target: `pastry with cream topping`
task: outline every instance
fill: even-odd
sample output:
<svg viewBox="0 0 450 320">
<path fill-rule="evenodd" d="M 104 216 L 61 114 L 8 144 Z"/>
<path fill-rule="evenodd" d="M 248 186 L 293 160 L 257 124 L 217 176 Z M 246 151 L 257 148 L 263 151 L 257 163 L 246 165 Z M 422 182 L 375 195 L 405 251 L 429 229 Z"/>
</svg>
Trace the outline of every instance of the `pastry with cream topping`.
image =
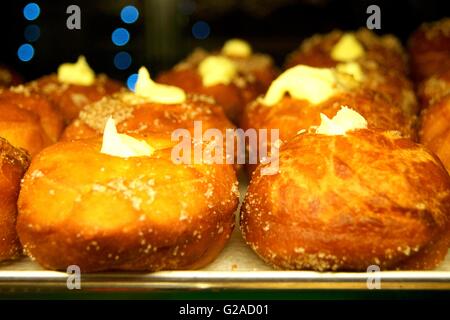
<svg viewBox="0 0 450 320">
<path fill-rule="evenodd" d="M 286 66 L 291 67 L 301 64 L 316 67 L 329 68 L 333 67 L 343 72 L 351 74 L 358 82 L 362 88 L 366 88 L 384 94 L 395 105 L 401 108 L 408 116 L 416 116 L 418 112 L 418 106 L 412 85 L 406 74 L 407 68 L 404 50 L 398 40 L 390 35 L 380 37 L 367 30 L 362 29 L 356 32 L 348 32 L 334 31 L 325 35 L 316 35 L 304 41 L 298 50 L 291 54 L 287 59 Z"/>
<path fill-rule="evenodd" d="M 30 89 L 47 97 L 52 101 L 62 114 L 66 123 L 69 123 L 77 117 L 81 109 L 91 103 L 99 100 L 104 97 L 119 91 L 123 88 L 122 85 L 102 74 L 98 75 L 91 69 L 83 56 L 80 56 L 76 63 L 65 63 L 59 66 L 56 74 L 45 76 L 27 84 Z"/>
<path fill-rule="evenodd" d="M 267 90 L 271 83 L 277 76 L 279 72 L 272 59 L 269 55 L 256 52 L 254 52 L 252 46 L 244 40 L 235 38 L 226 41 L 220 51 L 220 53 L 233 61 L 236 65 L 239 71 L 252 77 L 259 83 L 264 91 Z"/>
<path fill-rule="evenodd" d="M 281 146 L 279 153 L 279 169 L 276 175 L 262 175 L 260 171 L 268 165 L 260 165 L 254 173 L 241 210 L 241 230 L 246 241 L 261 258 L 269 264 L 281 269 L 328 271 L 366 271 L 369 266 L 376 265 L 382 270 L 393 269 L 413 270 L 434 268 L 442 262 L 448 250 L 450 219 L 450 177 L 437 157 L 421 146 L 395 132 L 368 129 L 366 119 L 350 108 L 342 108 L 333 118 L 321 113 L 321 121 L 318 127 L 300 134 Z"/>
<path fill-rule="evenodd" d="M 15 148 L 7 141 L 0 137 L 0 236 L 0 261 L 17 258 L 22 254 L 22 250 L 16 230 L 17 204 L 17 199 L 19 194 L 20 182 L 28 167 L 30 160 L 29 155 L 23 150 Z"/>
<path fill-rule="evenodd" d="M 74 140 L 100 136 L 107 120 L 111 116 L 116 120 L 118 132 L 139 134 L 156 133 L 170 137 L 174 130 L 180 128 L 186 129 L 194 135 L 194 121 L 201 121 L 203 131 L 211 128 L 218 129 L 225 133 L 225 129 L 234 128 L 233 124 L 227 119 L 221 107 L 217 105 L 213 99 L 207 96 L 187 93 L 180 88 L 157 83 L 152 80 L 146 68 L 142 67 L 139 71 L 135 92 L 121 92 L 102 99 L 85 107 L 80 113 L 78 118 L 66 128 L 61 140 Z"/>
<path fill-rule="evenodd" d="M 265 91 L 277 74 L 276 70 L 270 57 L 262 54 L 254 53 L 248 43 L 239 39 L 232 39 L 224 44 L 223 48 L 217 52 L 210 52 L 200 49 L 195 50 L 188 58 L 177 65 L 171 70 L 161 73 L 157 79 L 158 82 L 177 86 L 189 93 L 203 94 L 213 97 L 219 105 L 223 107 L 226 114 L 234 123 L 238 122 L 244 106 Z"/>
<path fill-rule="evenodd" d="M 370 128 L 375 128 L 387 130 L 397 130 L 406 137 L 415 138 L 414 119 L 405 115 L 402 110 L 393 106 L 389 100 L 383 95 L 367 89 L 359 89 L 357 84 L 345 74 L 342 74 L 335 69 L 329 68 L 316 68 L 300 65 L 287 70 L 274 81 L 266 94 L 248 105 L 243 116 L 241 127 L 245 129 L 253 128 L 258 129 L 279 129 L 280 140 L 285 141 L 294 137 L 298 132 L 320 124 L 320 113 L 333 117 L 342 105 L 348 106 L 358 112 L 365 117 Z"/>
<path fill-rule="evenodd" d="M 155 134 L 140 135 L 118 133 L 112 116 L 107 121 L 102 138 L 60 142 L 43 150 L 33 161 L 24 179 L 18 203 L 19 211 L 17 226 L 18 234 L 27 254 L 46 269 L 65 270 L 71 265 L 78 265 L 84 273 L 109 270 L 150 271 L 200 268 L 214 260 L 226 243 L 233 229 L 239 197 L 235 172 L 231 166 L 192 161 L 192 164 L 175 164 L 172 158 L 172 148 L 177 144 L 168 137 Z"/>
<path fill-rule="evenodd" d="M 336 67 L 338 63 L 371 61 L 387 69 L 393 69 L 402 74 L 407 75 L 408 69 L 406 55 L 400 42 L 395 36 L 391 35 L 378 36 L 371 31 L 365 28 L 361 28 L 355 32 L 344 32 L 339 30 L 335 30 L 327 34 L 318 34 L 307 39 L 301 44 L 300 48 L 289 55 L 286 61 L 285 67 L 289 68 L 299 64 L 309 65 L 315 67 Z"/>
</svg>

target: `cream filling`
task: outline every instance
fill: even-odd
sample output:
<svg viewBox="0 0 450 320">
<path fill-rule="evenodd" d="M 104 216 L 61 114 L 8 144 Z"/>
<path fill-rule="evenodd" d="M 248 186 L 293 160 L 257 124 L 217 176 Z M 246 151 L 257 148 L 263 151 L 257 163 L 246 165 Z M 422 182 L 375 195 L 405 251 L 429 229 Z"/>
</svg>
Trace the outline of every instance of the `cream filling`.
<svg viewBox="0 0 450 320">
<path fill-rule="evenodd" d="M 91 69 L 86 60 L 84 56 L 80 56 L 76 63 L 65 63 L 59 66 L 57 72 L 58 81 L 65 83 L 79 85 L 88 86 L 94 84 L 95 80 L 95 72 Z"/>
<path fill-rule="evenodd" d="M 331 56 L 334 60 L 339 61 L 346 62 L 354 60 L 364 55 L 364 49 L 353 33 L 345 33 L 332 49 L 331 52 Z"/>
<path fill-rule="evenodd" d="M 138 79 L 136 83 L 135 90 L 135 94 L 141 97 L 148 99 L 148 101 L 156 103 L 169 104 L 177 104 L 182 103 L 186 101 L 186 93 L 180 87 L 166 85 L 157 83 L 152 80 L 148 71 L 145 67 L 140 67 L 138 74 Z"/>
<path fill-rule="evenodd" d="M 198 71 L 202 79 L 203 85 L 207 87 L 216 85 L 221 84 L 227 85 L 232 82 L 233 78 L 237 75 L 237 68 L 235 64 L 229 59 L 225 57 L 217 56 L 209 56 L 200 63 L 198 67 Z"/>
<path fill-rule="evenodd" d="M 101 153 L 113 156 L 124 158 L 134 157 L 151 156 L 155 150 L 146 142 L 132 137 L 125 134 L 118 134 L 114 119 L 111 116 L 107 121 L 104 129 L 102 146 Z"/>
<path fill-rule="evenodd" d="M 316 134 L 331 135 L 345 135 L 349 131 L 360 129 L 367 129 L 367 123 L 366 119 L 357 112 L 343 105 L 341 108 L 331 120 L 325 115 L 321 113 L 320 115 L 321 119 L 321 124 L 316 130 Z"/>
<path fill-rule="evenodd" d="M 272 83 L 262 101 L 266 106 L 271 106 L 279 102 L 287 92 L 292 97 L 296 99 L 303 99 L 315 104 L 325 101 L 337 92 L 337 80 L 333 69 L 321 68 L 315 68 L 303 65 L 299 65 L 287 70 L 276 79 Z"/>
<path fill-rule="evenodd" d="M 232 57 L 238 57 L 245 58 L 250 57 L 252 53 L 252 49 L 249 43 L 243 40 L 239 39 L 231 39 L 226 42 L 221 50 L 222 54 Z"/>
</svg>

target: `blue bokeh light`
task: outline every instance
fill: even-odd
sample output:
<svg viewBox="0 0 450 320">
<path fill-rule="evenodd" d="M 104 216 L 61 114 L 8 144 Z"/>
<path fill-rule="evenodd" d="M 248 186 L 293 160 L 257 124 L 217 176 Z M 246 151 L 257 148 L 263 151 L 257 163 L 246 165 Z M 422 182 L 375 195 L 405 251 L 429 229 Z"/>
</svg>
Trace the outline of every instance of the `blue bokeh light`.
<svg viewBox="0 0 450 320">
<path fill-rule="evenodd" d="M 124 28 L 118 28 L 114 30 L 112 34 L 112 42 L 117 46 L 122 46 L 126 44 L 127 44 L 130 39 L 130 35 L 128 31 Z"/>
<path fill-rule="evenodd" d="M 136 83 L 138 78 L 138 74 L 136 73 L 130 75 L 127 80 L 127 86 L 130 90 L 134 91 L 135 89 Z"/>
<path fill-rule="evenodd" d="M 137 8 L 135 6 L 129 5 L 128 5 L 121 10 L 120 16 L 123 22 L 129 24 L 136 22 L 139 16 L 139 12 Z"/>
<path fill-rule="evenodd" d="M 114 64 L 116 68 L 120 70 L 124 70 L 130 67 L 130 66 L 132 62 L 132 58 L 131 56 L 128 52 L 122 51 L 116 54 L 114 58 Z"/>
<path fill-rule="evenodd" d="M 18 49 L 17 54 L 18 58 L 22 61 L 27 62 L 31 60 L 33 58 L 34 54 L 34 48 L 32 45 L 28 44 L 22 44 Z"/>
<path fill-rule="evenodd" d="M 38 18 L 40 14 L 40 8 L 38 4 L 32 2 L 25 5 L 25 6 L 23 10 L 23 14 L 25 18 L 26 19 L 30 21 L 34 20 Z"/>
<path fill-rule="evenodd" d="M 34 42 L 38 40 L 40 36 L 40 30 L 39 26 L 32 24 L 34 25 L 28 25 L 24 30 L 24 35 L 25 39 L 29 42 Z"/>
<path fill-rule="evenodd" d="M 192 27 L 192 33 L 195 38 L 200 40 L 204 40 L 205 39 L 209 36 L 210 32 L 210 28 L 209 24 L 204 21 L 197 21 Z"/>
</svg>

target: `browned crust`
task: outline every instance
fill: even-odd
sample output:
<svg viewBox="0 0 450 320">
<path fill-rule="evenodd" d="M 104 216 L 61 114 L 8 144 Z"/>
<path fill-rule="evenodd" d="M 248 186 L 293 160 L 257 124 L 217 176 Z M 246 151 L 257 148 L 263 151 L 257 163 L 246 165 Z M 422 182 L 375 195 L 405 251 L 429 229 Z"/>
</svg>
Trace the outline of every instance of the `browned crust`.
<svg viewBox="0 0 450 320">
<path fill-rule="evenodd" d="M 330 136 L 307 133 L 297 136 L 281 148 L 279 173 L 271 176 L 260 176 L 260 165 L 252 178 L 241 212 L 241 227 L 245 240 L 266 262 L 283 269 L 344 270 L 365 271 L 369 265 L 377 265 L 384 269 L 406 268 L 411 269 L 429 269 L 441 262 L 447 252 L 450 215 L 450 178 L 438 159 L 421 146 L 399 136 L 367 130 L 358 130 L 343 136 Z"/>
<path fill-rule="evenodd" d="M 439 157 L 447 169 L 450 170 L 450 95 L 447 95 L 436 103 L 423 111 L 421 118 L 421 125 L 419 133 L 421 142 L 425 145 Z"/>
<path fill-rule="evenodd" d="M 27 253 L 45 268 L 65 270 L 68 265 L 77 264 L 84 273 L 105 270 L 152 270 L 198 268 L 212 261 L 224 246 L 234 226 L 234 212 L 238 205 L 237 182 L 232 166 L 200 164 L 188 166 L 172 164 L 171 158 L 171 148 L 175 144 L 166 138 L 153 136 L 145 138 L 156 150 L 152 156 L 126 159 L 100 154 L 100 140 L 82 140 L 71 142 L 60 142 L 46 149 L 35 158 L 25 177 L 19 199 L 19 212 L 17 228 L 22 243 Z M 71 163 L 65 167 L 63 163 Z"/>
<path fill-rule="evenodd" d="M 196 69 L 197 68 L 185 68 L 179 69 L 175 68 L 171 70 L 161 73 L 156 80 L 161 83 L 177 86 L 185 90 L 186 92 L 212 96 L 218 104 L 223 107 L 225 113 L 229 119 L 235 123 L 239 121 L 242 112 L 246 104 L 253 100 L 265 90 L 257 83 L 245 76 L 241 75 L 228 85 L 220 84 L 208 87 L 203 86 L 201 78 Z"/>
<path fill-rule="evenodd" d="M 360 30 L 356 32 L 356 36 L 363 45 L 366 51 L 364 56 L 356 60 L 362 70 L 364 76 L 358 87 L 362 89 L 369 89 L 385 95 L 390 100 L 392 104 L 400 108 L 409 116 L 416 116 L 418 112 L 418 105 L 415 96 L 412 84 L 407 77 L 406 58 L 404 51 L 397 39 L 390 35 L 380 37 L 367 30 Z M 333 47 L 339 40 L 344 33 L 338 29 L 330 33 L 322 35 L 316 35 L 305 40 L 301 45 L 299 49 L 288 56 L 286 64 L 286 69 L 299 64 L 308 65 L 314 67 L 322 67 L 332 68 L 336 67 L 339 62 L 332 59 L 330 53 Z"/>
<path fill-rule="evenodd" d="M 174 130 L 180 128 L 188 129 L 193 135 L 194 131 L 194 121 L 201 121 L 203 131 L 212 128 L 221 130 L 224 134 L 226 129 L 233 129 L 234 125 L 226 118 L 222 108 L 217 105 L 211 97 L 188 94 L 186 102 L 179 104 L 165 104 L 151 103 L 137 97 L 133 98 L 137 101 L 130 101 L 125 98 L 132 96 L 130 93 L 119 93 L 87 106 L 81 112 L 79 118 L 66 128 L 61 140 L 71 140 L 82 139 L 99 136 L 102 134 L 105 123 L 110 115 L 115 119 L 119 133 L 134 133 L 138 134 L 157 133 L 165 134 L 169 137 Z"/>
<path fill-rule="evenodd" d="M 304 131 L 308 131 L 311 127 L 318 126 L 321 124 L 320 113 L 326 114 L 330 119 L 339 111 L 342 106 L 350 107 L 359 113 L 367 120 L 369 128 L 398 131 L 406 137 L 417 140 L 416 127 L 417 117 L 407 116 L 398 108 L 392 105 L 390 101 L 383 95 L 369 90 L 355 90 L 351 92 L 344 92 L 337 94 L 321 104 L 314 105 L 305 100 L 299 100 L 286 96 L 278 103 L 272 106 L 266 106 L 258 100 L 247 106 L 242 118 L 241 127 L 246 130 L 251 128 L 258 129 L 279 129 L 279 136 L 282 141 L 287 141 L 293 137 L 299 132 Z M 256 169 L 256 165 L 249 164 L 245 167 L 250 175 Z M 270 143 L 268 140 L 267 144 L 270 152 Z"/>
<path fill-rule="evenodd" d="M 402 74 L 406 75 L 408 71 L 406 55 L 401 45 L 399 40 L 392 35 L 378 36 L 372 31 L 362 28 L 355 32 L 355 36 L 365 49 L 365 55 L 355 61 L 362 63 L 371 61 L 388 69 L 393 69 Z M 330 55 L 333 47 L 337 43 L 344 33 L 342 30 L 335 30 L 327 34 L 317 34 L 303 41 L 299 49 L 288 55 L 284 68 L 289 68 L 299 64 L 309 65 L 315 67 L 335 67 L 338 62 L 332 59 Z"/>
<path fill-rule="evenodd" d="M 314 105 L 305 100 L 299 100 L 286 96 L 278 103 L 272 106 L 265 106 L 261 102 L 257 101 L 247 106 L 243 118 L 241 125 L 244 129 L 253 128 L 259 129 L 263 128 L 280 130 L 280 139 L 286 140 L 296 135 L 299 130 L 307 130 L 312 126 L 316 126 L 320 125 L 320 112 L 331 118 L 340 110 L 341 106 L 347 106 L 353 109 L 365 117 L 370 128 L 374 128 L 388 130 L 397 130 L 407 137 L 415 137 L 414 124 L 414 119 L 409 117 L 405 116 L 401 110 L 391 105 L 385 97 L 372 91 L 364 90 L 356 90 L 352 92 L 343 92 L 334 96 L 320 104 Z"/>
<path fill-rule="evenodd" d="M 62 115 L 66 123 L 69 123 L 77 117 L 81 109 L 88 104 L 97 101 L 106 96 L 119 91 L 124 87 L 119 83 L 110 79 L 104 75 L 99 75 L 93 85 L 87 86 L 68 84 L 59 82 L 56 75 L 47 75 L 25 85 L 32 91 L 41 94 L 49 98 L 55 105 Z"/>
<path fill-rule="evenodd" d="M 38 117 L 40 123 L 46 134 L 52 142 L 56 142 L 59 138 L 64 127 L 64 122 L 61 114 L 57 111 L 55 107 L 48 99 L 41 95 L 32 92 L 26 87 L 22 85 L 16 87 L 12 87 L 7 90 L 0 90 L 0 105 L 13 105 L 19 108 L 35 113 Z"/>
<path fill-rule="evenodd" d="M 246 58 L 232 57 L 228 57 L 233 60 L 237 66 L 238 69 L 241 73 L 246 74 L 255 79 L 255 81 L 259 83 L 262 91 L 266 91 L 269 87 L 272 82 L 280 73 L 277 67 L 275 66 L 271 57 L 265 54 L 260 54 L 256 53 Z"/>
<path fill-rule="evenodd" d="M 0 236 L 0 261 L 17 258 L 22 252 L 21 246 L 16 232 L 17 200 L 19 193 L 20 181 L 28 166 L 30 161 L 30 157 L 25 151 L 15 148 L 4 139 L 0 137 Z"/>
<path fill-rule="evenodd" d="M 23 109 L 7 103 L 0 103 L 0 137 L 7 139 L 14 147 L 25 149 L 32 156 L 34 156 L 41 150 L 52 143 L 51 139 L 47 135 L 42 127 L 38 115 L 25 109 Z"/>
<path fill-rule="evenodd" d="M 195 48 L 192 53 L 174 67 L 175 70 L 196 69 L 201 62 L 210 55 L 221 55 L 226 57 L 234 62 L 237 68 L 239 73 L 249 80 L 257 82 L 262 91 L 266 91 L 272 82 L 279 74 L 279 70 L 275 65 L 272 58 L 269 55 L 261 53 L 254 53 L 247 57 L 241 57 L 225 55 L 218 50 L 210 52 L 201 48 Z"/>
<path fill-rule="evenodd" d="M 446 68 L 450 68 L 450 18 L 443 18 L 445 19 L 429 23 L 422 24 L 411 36 L 408 43 L 411 60 L 411 67 L 413 75 L 416 81 L 421 81 L 437 73 Z"/>
<path fill-rule="evenodd" d="M 450 65 L 448 69 L 444 69 L 433 75 L 429 78 L 421 82 L 418 87 L 417 94 L 419 99 L 421 103 L 422 108 L 426 108 L 439 102 L 439 100 L 450 94 Z"/>
</svg>

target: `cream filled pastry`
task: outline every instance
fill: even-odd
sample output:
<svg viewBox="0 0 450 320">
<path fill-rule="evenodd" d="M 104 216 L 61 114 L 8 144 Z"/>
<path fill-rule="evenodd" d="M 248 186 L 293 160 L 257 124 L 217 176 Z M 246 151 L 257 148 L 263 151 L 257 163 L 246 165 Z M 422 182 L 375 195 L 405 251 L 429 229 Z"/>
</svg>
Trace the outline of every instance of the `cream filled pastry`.
<svg viewBox="0 0 450 320">
<path fill-rule="evenodd" d="M 339 30 L 335 30 L 327 34 L 317 34 L 303 41 L 299 48 L 287 57 L 285 67 L 289 68 L 299 64 L 309 65 L 315 67 L 335 67 L 338 63 L 347 62 L 366 62 L 370 61 L 378 65 L 387 69 L 393 69 L 402 74 L 406 75 L 408 71 L 407 61 L 405 52 L 399 40 L 392 35 L 377 36 L 375 33 L 365 28 L 361 28 L 355 32 L 344 32 Z"/>
<path fill-rule="evenodd" d="M 19 193 L 21 180 L 29 165 L 30 161 L 30 156 L 24 150 L 15 148 L 6 140 L 0 137 L 0 226 L 0 261 L 12 259 L 20 257 L 22 253 L 22 248 L 16 230 L 17 206 L 17 200 Z"/>
<path fill-rule="evenodd" d="M 214 98 L 224 109 L 228 117 L 234 122 L 238 121 L 245 105 L 265 91 L 276 76 L 278 72 L 269 56 L 253 52 L 250 44 L 240 39 L 231 39 L 225 43 L 220 51 L 210 53 L 201 49 L 197 49 L 187 58 L 178 64 L 171 70 L 163 73 L 156 79 L 160 82 L 181 87 L 187 92 L 208 95 Z"/>
<path fill-rule="evenodd" d="M 316 35 L 304 41 L 298 50 L 291 54 L 287 59 L 286 66 L 291 67 L 298 65 L 306 65 L 314 67 L 329 68 L 333 67 L 342 72 L 351 74 L 359 83 L 360 87 L 369 89 L 384 94 L 391 103 L 404 111 L 407 116 L 415 117 L 419 110 L 412 84 L 407 76 L 406 55 L 399 41 L 391 35 L 377 36 L 370 31 L 361 29 L 355 32 L 334 31 L 325 35 Z"/>
<path fill-rule="evenodd" d="M 65 270 L 71 265 L 78 265 L 84 273 L 111 270 L 148 271 L 200 268 L 214 260 L 226 243 L 233 229 L 238 201 L 237 182 L 235 172 L 231 166 L 193 161 L 189 164 L 176 164 L 172 157 L 172 150 L 176 143 L 168 137 L 154 134 L 139 135 L 118 133 L 113 118 L 109 118 L 104 129 L 103 138 L 98 138 L 60 142 L 42 151 L 33 161 L 24 179 L 18 203 L 19 210 L 17 229 L 24 251 L 46 269 Z M 63 163 L 70 163 L 70 170 L 66 167 Z"/>
<path fill-rule="evenodd" d="M 66 123 L 69 123 L 78 116 L 80 110 L 90 103 L 97 101 L 106 96 L 119 91 L 123 88 L 122 85 L 102 74 L 98 75 L 92 70 L 83 56 L 80 56 L 76 63 L 65 63 L 58 67 L 57 74 L 42 77 L 26 85 L 32 91 L 43 95 L 49 98 L 59 110 L 63 116 Z"/>
<path fill-rule="evenodd" d="M 156 133 L 170 137 L 173 131 L 180 128 L 186 129 L 194 135 L 195 121 L 201 121 L 202 131 L 212 128 L 218 129 L 225 133 L 226 128 L 235 128 L 226 117 L 221 107 L 217 105 L 213 99 L 207 96 L 187 93 L 179 87 L 158 83 L 152 80 L 147 69 L 143 67 L 139 69 L 135 92 L 121 92 L 84 107 L 79 116 L 65 131 L 61 140 L 74 140 L 101 136 L 105 125 L 110 116 L 114 119 L 119 133 L 130 133 L 139 134 Z"/>
<path fill-rule="evenodd" d="M 241 211 L 241 229 L 245 240 L 261 258 L 269 264 L 281 269 L 328 271 L 366 271 L 369 266 L 376 265 L 382 270 L 391 269 L 417 270 L 434 268 L 442 262 L 448 252 L 450 217 L 450 177 L 438 159 L 424 147 L 400 136 L 397 132 L 368 129 L 368 119 L 348 108 L 342 108 L 332 119 L 321 113 L 322 119 L 318 126 L 300 134 L 282 145 L 279 154 L 279 169 L 275 175 L 262 175 L 262 170 L 268 165 L 260 164 L 252 177 Z"/>
<path fill-rule="evenodd" d="M 363 116 L 367 121 L 368 127 L 386 130 L 396 130 L 406 137 L 416 138 L 415 127 L 415 118 L 406 115 L 404 111 L 394 105 L 385 95 L 369 89 L 361 87 L 353 77 L 338 71 L 334 68 L 316 68 L 300 65 L 287 70 L 276 79 L 265 95 L 248 105 L 244 112 L 241 123 L 242 129 L 279 129 L 279 136 L 282 141 L 286 141 L 292 138 L 300 131 L 308 130 L 312 126 L 319 126 L 321 119 L 321 113 L 330 118 L 336 115 L 342 105 L 352 108 Z M 249 171 L 253 171 L 256 166 L 248 166 Z"/>
</svg>

